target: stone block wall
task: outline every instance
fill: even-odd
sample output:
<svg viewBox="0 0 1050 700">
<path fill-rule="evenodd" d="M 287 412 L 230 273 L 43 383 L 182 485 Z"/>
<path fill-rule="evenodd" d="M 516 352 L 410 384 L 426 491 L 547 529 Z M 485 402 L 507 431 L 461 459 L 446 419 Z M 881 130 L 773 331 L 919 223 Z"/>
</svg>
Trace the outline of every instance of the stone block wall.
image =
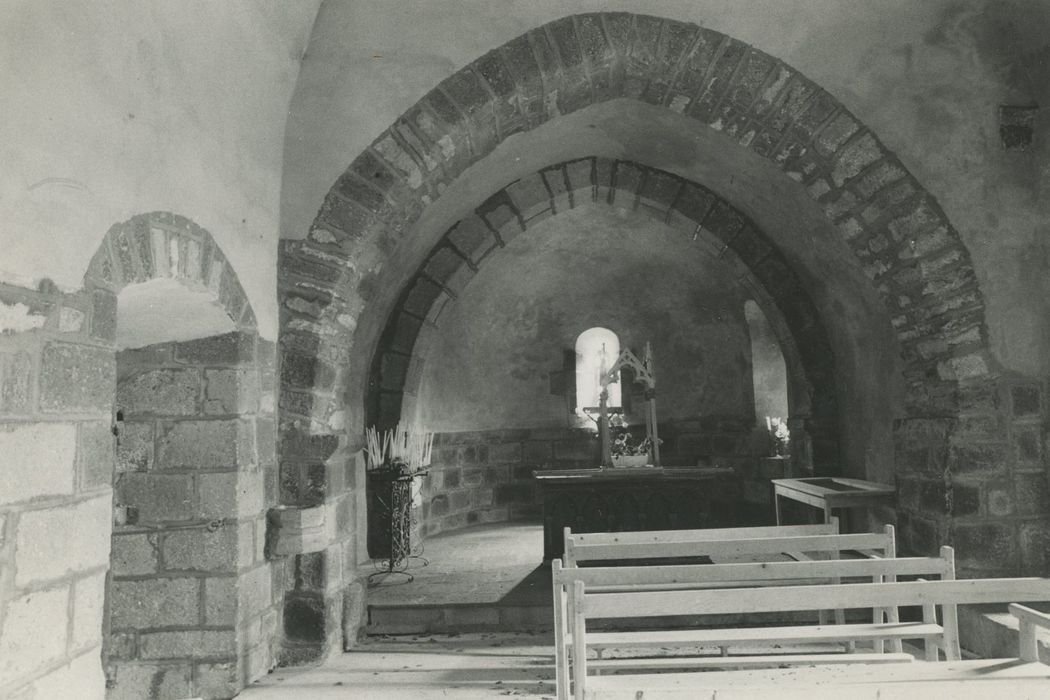
<svg viewBox="0 0 1050 700">
<path fill-rule="evenodd" d="M 522 520 L 539 521 L 542 515 L 542 501 L 533 477 L 533 471 L 568 469 L 595 468 L 600 460 L 600 445 L 595 431 L 565 428 L 532 428 L 435 434 L 432 464 L 421 486 L 422 504 L 412 513 L 424 536 L 477 524 Z M 705 417 L 697 420 L 668 421 L 659 425 L 662 463 L 669 466 L 719 465 L 733 468 L 735 478 L 727 481 L 735 486 L 717 498 L 738 512 L 741 521 L 762 517 L 757 511 L 771 502 L 760 500 L 757 506 L 744 500 L 742 485 L 758 478 L 755 465 L 761 455 L 755 454 L 746 420 L 724 417 Z M 631 429 L 644 437 L 644 426 Z"/>
<path fill-rule="evenodd" d="M 22 700 L 68 697 L 69 688 L 77 688 L 77 698 L 101 700 L 106 692 L 101 655 L 105 582 L 110 550 L 113 446 L 110 411 L 115 387 L 114 341 L 116 298 L 110 292 L 63 294 L 46 281 L 36 291 L 0 284 L 0 567 L 0 697 Z"/>
<path fill-rule="evenodd" d="M 896 514 L 902 545 L 912 552 L 929 552 L 945 542 L 954 545 L 960 574 L 971 576 L 1050 575 L 1050 493 L 1048 483 L 1046 391 L 1042 381 L 1020 377 L 1003 377 L 993 380 L 964 382 L 957 391 L 958 414 L 948 417 L 914 418 L 898 421 L 895 429 L 898 497 Z"/>
<path fill-rule="evenodd" d="M 533 477 L 533 470 L 594 468 L 600 460 L 600 448 L 594 432 L 564 428 L 541 428 L 435 434 L 431 468 L 422 483 L 423 504 L 414 514 L 421 524 L 424 536 L 476 524 L 521 520 L 539 520 L 543 512 Z"/>
<path fill-rule="evenodd" d="M 113 535 L 107 647 L 112 699 L 161 700 L 186 697 L 227 698 L 274 667 L 284 571 L 268 563 L 264 555 L 267 508 L 278 499 L 275 451 L 273 345 L 260 340 L 254 333 L 232 333 L 188 342 L 159 344 L 117 353 L 117 445 L 115 501 L 127 510 L 127 523 L 116 526 Z"/>
</svg>

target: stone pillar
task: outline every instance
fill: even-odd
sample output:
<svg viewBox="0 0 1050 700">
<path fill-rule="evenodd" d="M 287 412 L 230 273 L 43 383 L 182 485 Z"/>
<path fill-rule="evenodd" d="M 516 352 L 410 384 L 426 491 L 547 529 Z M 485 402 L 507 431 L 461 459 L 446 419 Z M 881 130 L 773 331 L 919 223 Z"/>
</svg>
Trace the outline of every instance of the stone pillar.
<svg viewBox="0 0 1050 700">
<path fill-rule="evenodd" d="M 71 687 L 85 700 L 102 700 L 106 691 L 101 660 L 104 589 L 110 549 L 113 443 L 110 427 L 115 376 L 112 346 L 115 326 L 116 298 L 109 292 L 62 294 L 45 280 L 36 291 L 0 284 L 0 505 L 0 697 L 16 700 L 67 696 Z"/>
<path fill-rule="evenodd" d="M 276 498 L 273 406 L 272 395 L 272 344 L 261 343 L 254 334 L 232 333 L 194 341 L 162 344 L 119 353 L 117 393 L 118 431 L 116 501 L 128 514 L 127 523 L 114 529 L 108 649 L 111 688 L 109 699 L 228 698 L 273 666 L 281 587 L 273 585 L 274 572 L 264 557 L 266 509 Z"/>
<path fill-rule="evenodd" d="M 913 553 L 934 553 L 940 544 L 954 545 L 959 573 L 972 576 L 1048 575 L 1050 567 L 1050 493 L 1047 482 L 1045 386 L 1042 381 L 1021 377 L 986 378 L 960 382 L 952 393 L 955 403 L 953 414 L 939 417 L 915 417 L 898 420 L 894 429 L 898 494 L 897 515 L 901 548 Z"/>
<path fill-rule="evenodd" d="M 344 589 L 355 576 L 357 560 L 356 538 L 354 531 L 356 474 L 363 469 L 356 456 L 339 447 L 339 438 L 334 435 L 308 435 L 290 427 L 282 433 L 280 453 L 281 472 L 280 495 L 282 514 L 271 513 L 270 555 L 284 573 L 282 636 L 279 661 L 282 665 L 316 662 L 344 647 L 344 625 L 355 635 L 359 622 L 345 620 L 343 613 Z M 309 521 L 309 526 L 294 532 L 282 531 L 279 524 L 297 521 Z M 309 532 L 309 537 L 301 537 L 303 529 Z"/>
</svg>

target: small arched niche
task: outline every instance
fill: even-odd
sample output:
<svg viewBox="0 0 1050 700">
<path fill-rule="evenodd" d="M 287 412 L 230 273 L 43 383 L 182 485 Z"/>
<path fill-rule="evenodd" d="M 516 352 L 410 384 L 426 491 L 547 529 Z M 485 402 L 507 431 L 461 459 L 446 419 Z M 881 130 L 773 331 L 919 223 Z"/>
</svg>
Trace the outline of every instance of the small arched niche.
<svg viewBox="0 0 1050 700">
<path fill-rule="evenodd" d="M 582 419 L 587 418 L 587 409 L 593 409 L 599 406 L 602 389 L 600 377 L 615 362 L 620 352 L 619 338 L 614 331 L 601 327 L 593 327 L 584 331 L 577 337 L 575 345 L 576 361 L 575 381 L 576 385 L 576 415 Z M 608 407 L 618 407 L 622 406 L 621 386 L 618 381 L 607 386 L 608 395 L 607 402 Z"/>
<path fill-rule="evenodd" d="M 744 305 L 744 314 L 749 330 L 751 349 L 755 414 L 757 424 L 761 427 L 771 417 L 786 419 L 789 415 L 788 386 L 787 368 L 780 343 L 771 324 L 756 302 L 748 299 Z"/>
<path fill-rule="evenodd" d="M 116 347 L 120 350 L 139 348 L 158 343 L 187 341 L 230 333 L 237 330 L 237 325 L 220 302 L 216 294 L 204 287 L 188 284 L 182 280 L 170 278 L 158 278 L 124 287 L 117 295 L 117 316 Z"/>
</svg>

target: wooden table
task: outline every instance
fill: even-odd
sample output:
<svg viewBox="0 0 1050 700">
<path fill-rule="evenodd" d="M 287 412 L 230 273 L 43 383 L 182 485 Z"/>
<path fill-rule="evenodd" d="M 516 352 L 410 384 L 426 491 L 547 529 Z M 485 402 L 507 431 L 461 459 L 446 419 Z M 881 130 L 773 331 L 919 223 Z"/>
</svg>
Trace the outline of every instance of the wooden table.
<svg viewBox="0 0 1050 700">
<path fill-rule="evenodd" d="M 771 480 L 774 486 L 774 501 L 777 525 L 781 525 L 781 497 L 807 504 L 822 509 L 825 523 L 830 523 L 833 508 L 846 508 L 869 507 L 885 502 L 891 501 L 895 493 L 895 488 L 887 485 L 855 479 L 836 477 L 814 477 L 810 478 L 780 479 Z"/>
<path fill-rule="evenodd" d="M 724 467 L 639 467 L 537 471 L 533 474 L 543 499 L 544 562 L 563 556 L 563 529 L 568 526 L 575 532 L 607 532 L 688 529 L 734 524 L 722 522 L 725 518 L 718 505 L 726 502 L 727 489 L 715 484 L 717 479 L 733 474 L 732 469 Z"/>
</svg>

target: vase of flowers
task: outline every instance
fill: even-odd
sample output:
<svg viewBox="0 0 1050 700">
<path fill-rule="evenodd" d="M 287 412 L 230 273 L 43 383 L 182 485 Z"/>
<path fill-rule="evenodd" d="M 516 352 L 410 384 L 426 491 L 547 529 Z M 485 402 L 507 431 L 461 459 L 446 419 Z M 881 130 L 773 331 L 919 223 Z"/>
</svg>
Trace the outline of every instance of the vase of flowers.
<svg viewBox="0 0 1050 700">
<path fill-rule="evenodd" d="M 633 437 L 622 416 L 610 416 L 612 467 L 639 467 L 646 466 L 650 461 L 650 454 L 653 443 L 649 437 L 639 440 Z"/>
<path fill-rule="evenodd" d="M 766 417 L 767 429 L 769 433 L 772 456 L 787 456 L 789 451 L 790 437 L 790 432 L 788 428 L 786 419 L 775 417 Z"/>
</svg>

